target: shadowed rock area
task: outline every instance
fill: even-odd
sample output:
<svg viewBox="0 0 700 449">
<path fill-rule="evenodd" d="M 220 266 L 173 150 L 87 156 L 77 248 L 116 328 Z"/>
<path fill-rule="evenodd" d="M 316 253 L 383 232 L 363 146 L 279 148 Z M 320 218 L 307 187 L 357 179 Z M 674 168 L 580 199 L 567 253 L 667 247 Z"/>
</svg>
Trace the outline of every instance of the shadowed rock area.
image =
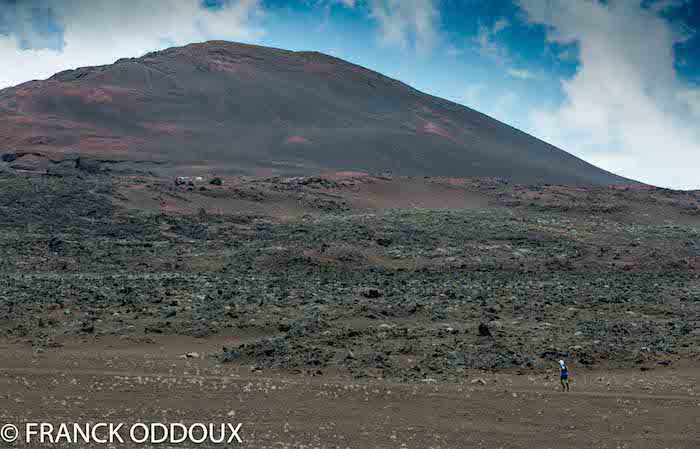
<svg viewBox="0 0 700 449">
<path fill-rule="evenodd" d="M 70 154 L 69 161 L 77 158 L 103 160 L 125 172 L 169 174 L 215 171 L 227 175 L 308 175 L 330 170 L 349 170 L 369 172 L 391 171 L 399 175 L 504 177 L 518 183 L 544 183 L 574 185 L 629 185 L 635 182 L 610 174 L 546 143 L 466 107 L 419 92 L 405 84 L 359 66 L 323 54 L 291 51 L 217 41 L 154 52 L 137 59 L 122 59 L 112 65 L 62 72 L 44 81 L 34 81 L 0 91 L 0 148 L 6 154 Z"/>
</svg>

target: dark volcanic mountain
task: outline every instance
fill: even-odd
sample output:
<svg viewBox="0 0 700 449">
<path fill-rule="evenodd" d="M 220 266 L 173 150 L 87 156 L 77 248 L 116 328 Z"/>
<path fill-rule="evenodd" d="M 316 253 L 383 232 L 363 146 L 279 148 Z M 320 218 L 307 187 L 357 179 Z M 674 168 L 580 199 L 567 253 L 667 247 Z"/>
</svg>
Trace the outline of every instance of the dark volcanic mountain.
<svg viewBox="0 0 700 449">
<path fill-rule="evenodd" d="M 548 144 L 471 109 L 420 92 L 400 82 L 336 58 L 317 53 L 290 51 L 216 41 L 152 53 L 137 59 L 122 59 L 112 65 L 62 72 L 45 81 L 35 81 L 0 91 L 0 152 L 31 153 L 57 158 L 56 153 L 77 153 L 83 157 L 132 162 L 152 161 L 173 171 L 211 171 L 247 174 L 309 174 L 325 170 L 390 171 L 402 175 L 487 176 L 506 177 L 520 183 L 587 184 L 632 184 L 629 180 L 608 173 Z"/>
</svg>

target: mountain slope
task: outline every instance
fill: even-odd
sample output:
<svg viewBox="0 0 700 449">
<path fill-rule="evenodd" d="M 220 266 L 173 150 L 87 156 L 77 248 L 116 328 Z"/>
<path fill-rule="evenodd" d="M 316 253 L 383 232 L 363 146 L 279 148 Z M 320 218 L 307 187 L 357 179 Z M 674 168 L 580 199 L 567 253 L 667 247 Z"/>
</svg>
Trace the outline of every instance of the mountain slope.
<svg viewBox="0 0 700 449">
<path fill-rule="evenodd" d="M 595 167 L 567 153 L 471 109 L 420 92 L 400 82 L 336 58 L 317 53 L 289 51 L 217 41 L 154 52 L 138 59 L 122 59 L 112 65 L 62 72 L 45 81 L 35 81 L 0 91 L 0 151 L 66 152 L 113 160 L 166 162 L 174 170 L 213 170 L 223 173 L 254 173 L 307 174 L 328 170 L 392 171 L 401 175 L 488 176 L 507 177 L 522 183 L 593 184 L 609 185 L 634 183 Z"/>
</svg>

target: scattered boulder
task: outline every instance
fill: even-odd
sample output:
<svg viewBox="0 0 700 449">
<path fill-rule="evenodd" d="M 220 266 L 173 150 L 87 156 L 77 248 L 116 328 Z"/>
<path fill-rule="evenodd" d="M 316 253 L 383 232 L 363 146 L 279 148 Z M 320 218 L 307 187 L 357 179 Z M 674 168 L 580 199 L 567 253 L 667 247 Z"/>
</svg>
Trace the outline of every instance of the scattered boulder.
<svg viewBox="0 0 700 449">
<path fill-rule="evenodd" d="M 60 238 L 56 237 L 53 237 L 49 240 L 48 244 L 48 248 L 50 252 L 55 253 L 59 253 L 62 251 L 63 247 L 63 242 Z"/>
<path fill-rule="evenodd" d="M 478 335 L 484 337 L 491 337 L 492 335 L 489 328 L 486 324 L 482 323 L 480 323 L 478 329 Z"/>
<path fill-rule="evenodd" d="M 501 311 L 501 307 L 497 304 L 493 304 L 486 307 L 486 311 L 490 313 L 495 314 L 499 313 Z"/>
<path fill-rule="evenodd" d="M 361 295 L 367 298 L 374 299 L 378 298 L 382 296 L 383 296 L 383 292 L 380 290 L 376 288 L 365 288 L 360 291 Z"/>
<path fill-rule="evenodd" d="M 387 247 L 391 246 L 393 242 L 392 239 L 386 238 L 378 238 L 376 241 L 378 245 L 383 247 Z"/>
<path fill-rule="evenodd" d="M 228 363 L 236 361 L 242 357 L 242 353 L 239 349 L 229 348 L 224 347 L 222 353 L 217 356 L 219 363 Z"/>
<path fill-rule="evenodd" d="M 98 174 L 101 169 L 99 161 L 95 160 L 86 159 L 82 157 L 77 157 L 75 164 L 75 168 L 81 171 L 91 174 Z"/>
<path fill-rule="evenodd" d="M 17 154 L 15 153 L 6 153 L 1 155 L 0 158 L 3 162 L 14 162 L 17 158 Z"/>
</svg>

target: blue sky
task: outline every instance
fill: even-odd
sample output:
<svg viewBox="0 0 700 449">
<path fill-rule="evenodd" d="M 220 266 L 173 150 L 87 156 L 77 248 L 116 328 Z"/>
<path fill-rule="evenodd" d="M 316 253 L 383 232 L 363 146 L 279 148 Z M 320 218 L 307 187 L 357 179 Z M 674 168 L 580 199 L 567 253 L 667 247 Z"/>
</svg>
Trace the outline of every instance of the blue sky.
<svg viewBox="0 0 700 449">
<path fill-rule="evenodd" d="M 156 49 L 216 38 L 300 50 L 316 50 L 342 58 L 401 80 L 425 92 L 469 106 L 523 130 L 615 173 L 666 187 L 700 188 L 696 168 L 700 163 L 700 54 L 700 1 L 674 0 L 281 0 L 0 0 L 0 57 L 7 62 L 0 72 L 0 88 L 43 77 L 68 68 L 110 63 L 122 57 L 137 56 Z"/>
</svg>

